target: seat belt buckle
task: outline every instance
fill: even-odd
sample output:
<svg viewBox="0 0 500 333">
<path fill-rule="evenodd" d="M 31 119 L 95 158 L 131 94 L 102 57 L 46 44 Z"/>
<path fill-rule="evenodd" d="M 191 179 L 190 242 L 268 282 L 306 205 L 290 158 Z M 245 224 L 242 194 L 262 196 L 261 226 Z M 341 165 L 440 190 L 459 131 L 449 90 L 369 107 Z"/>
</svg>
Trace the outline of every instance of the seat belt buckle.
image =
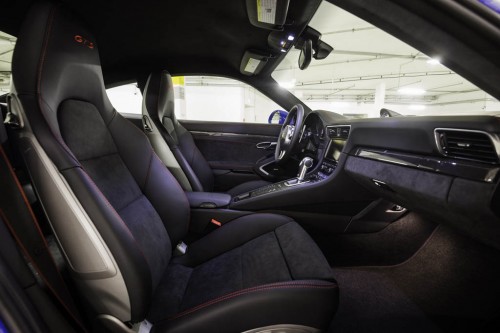
<svg viewBox="0 0 500 333">
<path fill-rule="evenodd" d="M 182 241 L 180 241 L 177 245 L 175 251 L 175 255 L 177 256 L 184 255 L 187 251 L 188 246 Z"/>
<path fill-rule="evenodd" d="M 150 333 L 151 330 L 153 326 L 148 320 L 145 320 L 141 322 L 139 326 L 138 333 Z"/>
</svg>

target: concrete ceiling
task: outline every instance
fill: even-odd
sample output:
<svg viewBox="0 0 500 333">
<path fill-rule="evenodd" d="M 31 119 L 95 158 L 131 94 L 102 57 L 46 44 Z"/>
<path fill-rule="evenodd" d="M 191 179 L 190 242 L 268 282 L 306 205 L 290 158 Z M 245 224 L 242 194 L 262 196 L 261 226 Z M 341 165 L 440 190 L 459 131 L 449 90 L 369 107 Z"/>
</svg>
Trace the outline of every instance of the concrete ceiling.
<svg viewBox="0 0 500 333">
<path fill-rule="evenodd" d="M 307 70 L 302 71 L 298 69 L 297 63 L 299 50 L 291 51 L 272 76 L 304 101 L 314 104 L 331 102 L 374 103 L 377 88 L 383 92 L 385 85 L 385 104 L 410 105 L 418 105 L 421 109 L 433 106 L 445 106 L 462 104 L 464 110 L 468 108 L 474 113 L 478 108 L 484 111 L 487 104 L 489 111 L 500 111 L 500 103 L 469 82 L 439 63 L 429 62 L 431 58 L 438 59 L 445 64 L 447 59 L 441 59 L 439 54 L 433 55 L 425 55 L 381 30 L 341 9 L 327 2 L 323 2 L 309 25 L 322 33 L 322 40 L 334 47 L 334 51 L 324 60 L 313 60 Z M 411 95 L 401 92 L 402 87 L 421 93 L 421 95 Z"/>
<path fill-rule="evenodd" d="M 293 49 L 275 71 L 273 77 L 312 108 L 321 108 L 334 110 L 341 113 L 353 113 L 354 108 L 369 116 L 374 116 L 381 106 L 392 108 L 403 114 L 469 113 L 500 112 L 500 103 L 469 82 L 439 63 L 428 63 L 431 58 L 438 59 L 445 64 L 447 59 L 440 59 L 440 55 L 425 55 L 372 25 L 327 2 L 323 2 L 309 25 L 322 33 L 322 40 L 334 47 L 332 54 L 324 60 L 314 60 L 306 71 L 299 70 L 297 64 L 299 51 Z M 0 31 L 0 91 L 8 92 L 10 81 L 10 63 L 16 39 Z M 400 92 L 402 88 L 410 88 L 421 92 L 420 96 Z M 334 106 L 344 104 L 346 110 L 339 110 Z M 362 106 L 371 106 L 371 111 L 365 111 Z M 219 80 L 213 84 L 224 84 Z M 380 95 L 384 101 L 380 105 Z M 209 80 L 203 84 L 211 84 Z"/>
</svg>

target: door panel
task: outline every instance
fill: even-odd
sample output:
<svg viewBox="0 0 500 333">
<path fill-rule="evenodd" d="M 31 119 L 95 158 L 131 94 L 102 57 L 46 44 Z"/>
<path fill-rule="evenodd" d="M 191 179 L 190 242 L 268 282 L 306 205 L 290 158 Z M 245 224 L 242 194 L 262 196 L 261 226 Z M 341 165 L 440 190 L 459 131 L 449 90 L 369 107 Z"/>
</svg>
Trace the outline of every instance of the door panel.
<svg viewBox="0 0 500 333">
<path fill-rule="evenodd" d="M 261 149 L 257 148 L 257 143 L 268 142 L 276 142 L 281 128 L 281 125 L 269 124 L 241 123 L 217 122 L 193 121 L 182 120 L 181 123 L 185 128 L 191 132 L 197 146 L 214 171 L 215 177 L 215 184 L 216 190 L 221 191 L 226 190 L 243 182 L 262 179 L 254 172 L 254 167 L 257 162 L 274 155 L 274 146 L 269 149 Z"/>
</svg>

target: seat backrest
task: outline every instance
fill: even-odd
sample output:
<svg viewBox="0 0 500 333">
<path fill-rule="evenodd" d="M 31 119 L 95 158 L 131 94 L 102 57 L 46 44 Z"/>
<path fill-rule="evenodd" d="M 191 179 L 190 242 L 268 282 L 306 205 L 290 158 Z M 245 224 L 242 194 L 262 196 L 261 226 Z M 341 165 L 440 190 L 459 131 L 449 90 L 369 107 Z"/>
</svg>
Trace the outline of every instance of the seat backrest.
<svg viewBox="0 0 500 333">
<path fill-rule="evenodd" d="M 98 313 L 111 315 L 122 321 L 140 321 L 145 317 L 154 291 L 170 259 L 173 247 L 187 233 L 189 206 L 183 190 L 154 153 L 145 135 L 132 124 L 118 114 L 109 101 L 104 86 L 96 39 L 80 20 L 62 6 L 42 1 L 31 9 L 19 34 L 13 57 L 13 79 L 20 105 L 16 111 L 24 120 L 24 128 L 18 132 L 19 144 L 36 189 L 77 284 Z"/>
<path fill-rule="evenodd" d="M 151 73 L 146 84 L 144 93 L 143 116 L 149 117 L 156 128 L 160 132 L 163 139 L 167 144 L 190 183 L 193 191 L 213 191 L 214 185 L 214 178 L 212 170 L 207 162 L 197 147 L 191 134 L 180 124 L 175 115 L 174 88 L 171 75 L 166 71 Z M 161 142 L 153 145 L 157 151 L 164 149 L 160 148 Z M 168 159 L 160 155 L 165 164 L 169 164 Z"/>
</svg>

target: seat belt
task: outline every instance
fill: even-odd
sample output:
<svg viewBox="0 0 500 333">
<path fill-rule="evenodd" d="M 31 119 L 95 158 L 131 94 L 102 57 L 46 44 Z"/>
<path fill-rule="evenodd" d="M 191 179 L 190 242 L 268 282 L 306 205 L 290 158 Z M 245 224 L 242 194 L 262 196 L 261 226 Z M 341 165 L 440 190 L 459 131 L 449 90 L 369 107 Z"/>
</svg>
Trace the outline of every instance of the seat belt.
<svg viewBox="0 0 500 333">
<path fill-rule="evenodd" d="M 45 239 L 36 218 L 18 179 L 2 146 L 3 140 L 0 143 L 0 215 L 19 247 L 26 259 L 44 283 L 47 288 L 65 311 L 79 332 L 88 332 L 79 314 L 79 313 L 68 289 L 54 262 Z M 4 135 L 0 135 L 0 139 L 6 139 Z M 0 128 L 4 124 L 0 122 Z"/>
</svg>

